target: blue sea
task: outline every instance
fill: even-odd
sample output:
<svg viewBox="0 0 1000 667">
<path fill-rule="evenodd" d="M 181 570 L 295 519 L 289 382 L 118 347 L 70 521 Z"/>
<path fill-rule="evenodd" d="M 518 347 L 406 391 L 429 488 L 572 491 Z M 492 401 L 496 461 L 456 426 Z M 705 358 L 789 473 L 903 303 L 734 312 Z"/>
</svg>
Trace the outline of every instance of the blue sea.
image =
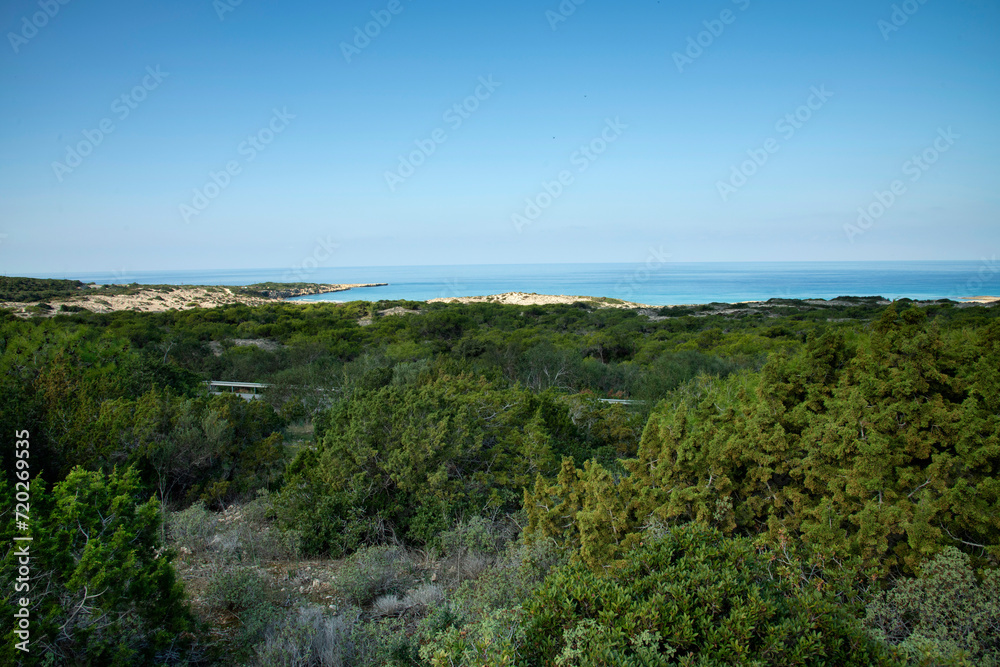
<svg viewBox="0 0 1000 667">
<path fill-rule="evenodd" d="M 86 282 L 109 283 L 244 285 L 265 281 L 286 282 L 351 283 L 385 282 L 389 285 L 301 298 L 308 301 L 411 300 L 494 294 L 512 291 L 608 297 L 653 305 L 735 302 L 776 298 L 833 298 L 839 296 L 882 296 L 887 298 L 938 299 L 1000 294 L 1000 265 L 995 258 L 976 261 L 710 263 L 651 262 L 644 264 L 548 264 L 356 267 L 323 267 L 308 271 L 291 272 L 287 269 L 169 271 L 90 273 L 38 276 L 79 279 Z"/>
</svg>

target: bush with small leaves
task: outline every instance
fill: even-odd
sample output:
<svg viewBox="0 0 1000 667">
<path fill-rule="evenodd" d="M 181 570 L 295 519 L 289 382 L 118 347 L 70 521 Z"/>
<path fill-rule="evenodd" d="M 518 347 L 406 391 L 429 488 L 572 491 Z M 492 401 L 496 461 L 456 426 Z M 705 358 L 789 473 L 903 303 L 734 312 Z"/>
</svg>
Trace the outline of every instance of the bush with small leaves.
<svg viewBox="0 0 1000 667">
<path fill-rule="evenodd" d="M 923 567 L 918 578 L 905 580 L 894 588 L 879 595 L 868 605 L 864 624 L 874 636 L 897 647 L 916 665 L 958 665 L 973 664 L 983 667 L 1000 666 L 1000 569 L 987 570 L 979 581 L 970 565 L 970 557 L 953 547 L 948 547 Z"/>
<path fill-rule="evenodd" d="M 343 667 L 354 664 L 355 650 L 354 640 L 356 616 L 346 614 L 332 616 L 315 607 L 306 607 L 293 612 L 280 621 L 273 624 L 267 631 L 265 640 L 256 647 L 256 664 L 260 667 Z"/>
<path fill-rule="evenodd" d="M 240 621 L 241 629 L 239 643 L 244 646 L 252 645 L 261 639 L 267 626 L 277 617 L 278 610 L 267 597 L 267 581 L 261 574 L 248 567 L 233 567 L 225 566 L 212 577 L 209 582 L 206 596 L 211 605 L 218 610 L 233 614 Z"/>
<path fill-rule="evenodd" d="M 382 596 L 402 594 L 405 590 L 407 581 L 412 578 L 413 568 L 408 555 L 402 548 L 382 545 L 360 549 L 351 556 L 343 566 L 338 576 L 338 589 L 349 603 L 362 607 L 366 607 Z"/>
<path fill-rule="evenodd" d="M 464 627 L 452 626 L 441 631 L 434 637 L 434 641 L 424 644 L 419 651 L 420 659 L 433 667 L 506 667 L 514 664 L 524 640 L 524 614 L 520 606 L 509 609 L 494 610 L 472 625 Z"/>
<path fill-rule="evenodd" d="M 487 566 L 493 562 L 513 536 L 510 524 L 501 520 L 490 520 L 480 516 L 459 522 L 451 529 L 440 534 L 436 541 L 440 544 L 443 551 L 443 561 L 447 566 L 447 571 L 454 572 L 454 580 L 456 584 L 466 579 L 478 577 Z"/>
<path fill-rule="evenodd" d="M 814 589 L 796 588 L 772 571 L 771 561 L 746 538 L 730 539 L 717 532 L 694 523 L 673 528 L 660 540 L 646 540 L 629 553 L 622 566 L 593 570 L 581 561 L 554 570 L 525 608 L 524 638 L 519 648 L 525 665 L 623 666 L 661 664 L 677 659 L 682 664 L 761 666 L 770 665 L 896 665 L 888 649 L 866 634 L 857 620 L 834 598 Z"/>
<path fill-rule="evenodd" d="M 372 617 L 399 616 L 408 609 L 403 601 L 398 595 L 390 593 L 379 597 L 372 603 L 371 610 Z"/>
<path fill-rule="evenodd" d="M 158 502 L 141 489 L 135 469 L 92 472 L 77 468 L 49 491 L 40 477 L 30 482 L 32 543 L 17 543 L 13 509 L 0 514 L 0 541 L 8 547 L 0 557 L 0 613 L 6 620 L 0 652 L 0 665 L 40 664 L 125 666 L 135 664 L 179 664 L 192 657 L 189 652 L 196 626 L 184 600 L 183 586 L 175 579 L 171 552 L 160 547 L 162 513 Z M 27 638 L 15 636 L 14 613 L 22 596 L 30 619 L 30 655 L 15 649 L 15 644 Z M 30 593 L 15 594 L 18 573 L 30 569 Z M 13 492 L 0 478 L 0 497 L 13 498 Z"/>
<path fill-rule="evenodd" d="M 446 553 L 469 552 L 478 552 L 494 556 L 499 555 L 507 544 L 517 535 L 512 523 L 505 517 L 492 519 L 476 515 L 469 519 L 458 522 L 452 529 L 441 533 L 439 540 Z"/>
<path fill-rule="evenodd" d="M 522 606 L 542 583 L 552 567 L 565 562 L 552 542 L 539 541 L 531 545 L 513 544 L 503 556 L 476 579 L 464 582 L 455 593 L 450 602 L 434 607 L 421 624 L 420 634 L 423 638 L 420 654 L 424 661 L 436 667 L 478 667 L 482 665 L 512 665 L 524 638 L 524 615 Z"/>
<path fill-rule="evenodd" d="M 413 632 L 412 622 L 405 615 L 376 618 L 358 624 L 353 635 L 355 654 L 353 665 L 387 667 L 422 667 L 418 655 L 418 638 Z"/>
<path fill-rule="evenodd" d="M 280 560 L 294 560 L 300 555 L 302 538 L 301 531 L 280 528 L 274 520 L 274 497 L 265 490 L 259 490 L 256 498 L 237 508 L 241 520 L 232 523 L 231 528 L 237 530 L 242 548 L 241 556 L 254 562 Z"/>
<path fill-rule="evenodd" d="M 407 592 L 403 599 L 403 603 L 407 609 L 418 609 L 422 610 L 431 608 L 436 606 L 443 602 L 445 595 L 444 591 L 440 586 L 430 583 L 425 583 Z"/>
<path fill-rule="evenodd" d="M 178 512 L 172 512 L 167 515 L 167 538 L 174 547 L 186 549 L 195 554 L 204 552 L 217 532 L 217 521 L 214 514 L 207 510 L 203 502 L 198 501 L 186 509 Z"/>
<path fill-rule="evenodd" d="M 302 551 L 312 554 L 324 553 L 333 558 L 341 558 L 366 543 L 370 543 L 378 539 L 378 531 L 374 521 L 365 515 L 359 504 L 357 495 L 346 491 L 334 490 L 316 474 L 319 463 L 319 456 L 315 450 L 303 449 L 289 466 L 286 472 L 286 483 L 280 492 L 274 496 L 274 508 L 278 526 L 283 530 L 299 532 Z"/>
</svg>

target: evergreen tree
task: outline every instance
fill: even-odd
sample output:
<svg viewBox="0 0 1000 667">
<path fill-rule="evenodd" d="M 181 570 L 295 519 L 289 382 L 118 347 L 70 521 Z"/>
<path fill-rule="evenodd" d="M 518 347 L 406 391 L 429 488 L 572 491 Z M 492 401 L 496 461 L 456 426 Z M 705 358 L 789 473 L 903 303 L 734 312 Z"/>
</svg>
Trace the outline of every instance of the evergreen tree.
<svg viewBox="0 0 1000 667">
<path fill-rule="evenodd" d="M 116 665 L 147 664 L 180 664 L 187 656 L 195 624 L 183 600 L 183 588 L 175 577 L 170 553 L 160 545 L 160 507 L 155 499 L 143 500 L 137 474 L 133 469 L 106 475 L 77 468 L 47 493 L 40 477 L 31 482 L 31 543 L 17 543 L 13 513 L 3 516 L 2 539 L 6 549 L 0 568 L 0 583 L 4 592 L 0 612 L 9 624 L 20 597 L 29 599 L 31 653 L 16 651 L 13 630 L 5 630 L 0 659 L 5 664 Z M 15 594 L 14 581 L 20 559 L 13 545 L 27 544 L 30 552 L 30 590 Z"/>
</svg>

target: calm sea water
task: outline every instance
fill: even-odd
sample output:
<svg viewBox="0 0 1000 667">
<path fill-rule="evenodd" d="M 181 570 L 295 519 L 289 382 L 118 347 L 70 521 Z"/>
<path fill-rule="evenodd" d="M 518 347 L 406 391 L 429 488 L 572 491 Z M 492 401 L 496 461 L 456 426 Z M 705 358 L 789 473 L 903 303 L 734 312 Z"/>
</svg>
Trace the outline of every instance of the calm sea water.
<svg viewBox="0 0 1000 667">
<path fill-rule="evenodd" d="M 1000 294 L 1000 264 L 995 259 L 978 261 L 896 262 L 711 263 L 610 264 L 556 264 L 322 268 L 294 274 L 284 269 L 132 272 L 128 273 L 92 273 L 40 276 L 69 278 L 104 283 L 243 285 L 267 281 L 334 283 L 388 282 L 386 287 L 366 288 L 302 298 L 311 301 L 335 301 L 396 299 L 425 300 L 433 298 L 493 294 L 513 291 L 609 297 L 655 305 L 764 300 L 771 298 L 831 298 L 844 295 L 895 298 L 931 299 Z"/>
</svg>

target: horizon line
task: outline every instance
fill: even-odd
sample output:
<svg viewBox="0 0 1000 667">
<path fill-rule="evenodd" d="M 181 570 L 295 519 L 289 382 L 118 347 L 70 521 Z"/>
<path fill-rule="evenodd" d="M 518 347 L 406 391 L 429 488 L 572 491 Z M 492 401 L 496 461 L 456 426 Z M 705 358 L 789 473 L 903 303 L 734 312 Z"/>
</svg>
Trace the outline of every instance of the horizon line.
<svg viewBox="0 0 1000 667">
<path fill-rule="evenodd" d="M 101 270 L 64 270 L 48 272 L 30 272 L 24 273 L 0 272 L 0 277 L 46 279 L 73 279 L 71 278 L 54 278 L 55 275 L 84 275 L 126 273 L 121 279 L 126 280 L 128 275 L 138 275 L 156 273 L 174 273 L 272 271 L 295 271 L 295 267 L 280 266 L 276 267 L 172 268 L 141 269 L 125 271 L 121 269 Z M 734 265 L 795 264 L 854 264 L 858 265 L 924 263 L 968 263 L 981 262 L 991 258 L 981 257 L 977 259 L 903 259 L 881 260 L 681 260 L 664 262 L 667 264 L 688 265 L 703 264 Z M 496 263 L 430 264 L 388 264 L 384 265 L 370 264 L 344 265 L 318 267 L 311 272 L 322 271 L 358 269 L 394 269 L 417 268 L 550 266 L 639 265 L 646 263 L 641 261 L 609 261 L 605 262 L 530 262 Z M 290 282 L 307 282 L 301 280 L 289 281 Z"/>
</svg>

